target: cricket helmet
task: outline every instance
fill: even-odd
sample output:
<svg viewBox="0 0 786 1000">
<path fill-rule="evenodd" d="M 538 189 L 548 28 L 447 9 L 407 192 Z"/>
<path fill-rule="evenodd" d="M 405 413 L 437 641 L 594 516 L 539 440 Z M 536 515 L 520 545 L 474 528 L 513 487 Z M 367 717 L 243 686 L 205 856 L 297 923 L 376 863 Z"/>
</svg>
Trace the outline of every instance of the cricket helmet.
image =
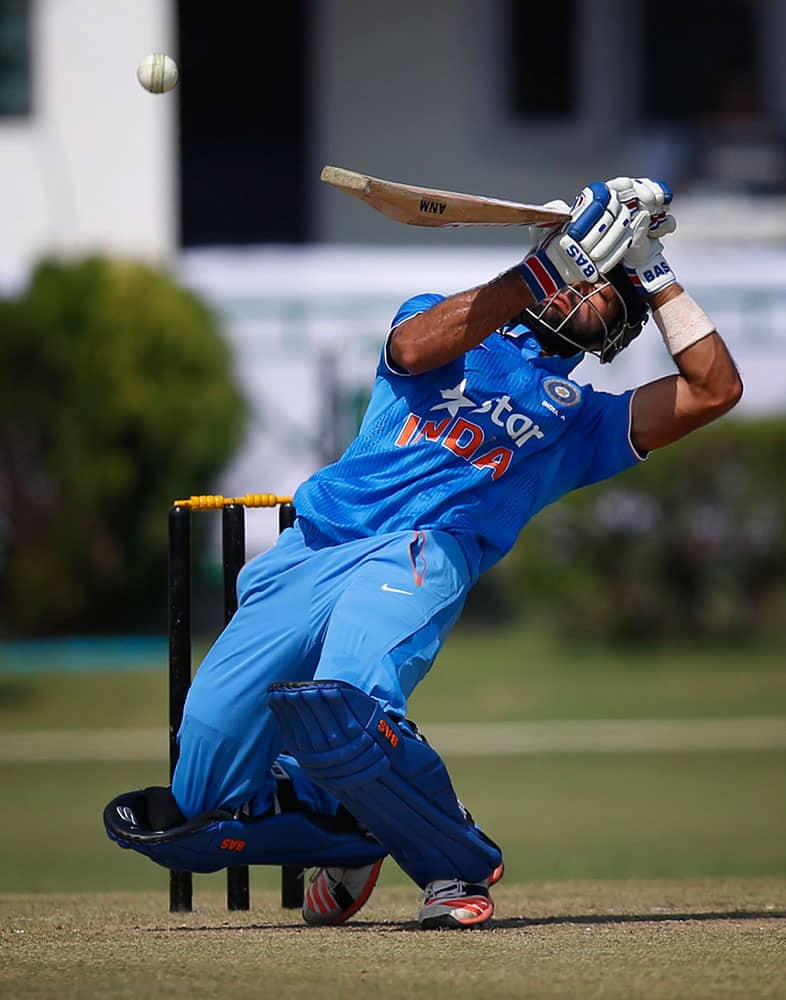
<svg viewBox="0 0 786 1000">
<path fill-rule="evenodd" d="M 584 292 L 569 285 L 524 310 L 520 319 L 549 353 L 562 357 L 570 357 L 579 352 L 593 353 L 603 363 L 609 363 L 639 335 L 649 316 L 649 307 L 634 287 L 621 264 L 613 268 L 603 279 Z M 590 348 L 580 341 L 580 335 L 572 328 L 572 322 L 584 305 L 590 307 L 600 323 L 603 331 L 599 347 Z M 613 289 L 621 306 L 619 315 L 611 322 L 592 299 L 609 287 Z M 550 309 L 556 297 L 561 296 L 563 301 L 572 293 L 573 298 L 568 309 Z"/>
</svg>

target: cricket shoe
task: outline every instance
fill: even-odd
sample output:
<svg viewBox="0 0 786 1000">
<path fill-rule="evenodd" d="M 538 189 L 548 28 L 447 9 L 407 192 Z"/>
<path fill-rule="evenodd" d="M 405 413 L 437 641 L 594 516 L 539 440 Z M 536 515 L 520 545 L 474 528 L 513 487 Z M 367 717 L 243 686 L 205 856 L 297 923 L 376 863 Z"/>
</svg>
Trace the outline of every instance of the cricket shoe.
<svg viewBox="0 0 786 1000">
<path fill-rule="evenodd" d="M 468 883 L 461 880 L 439 880 L 431 882 L 426 886 L 424 904 L 419 915 L 419 921 L 422 929 L 449 929 L 478 928 L 486 924 L 494 914 L 494 904 L 489 892 L 489 887 L 500 880 L 504 872 L 504 865 L 500 864 L 488 878 L 479 883 Z"/>
<path fill-rule="evenodd" d="M 306 923 L 313 926 L 337 925 L 343 923 L 356 913 L 366 902 L 376 884 L 384 858 L 369 865 L 351 868 L 318 868 L 311 878 L 304 900 L 302 913 Z"/>
</svg>

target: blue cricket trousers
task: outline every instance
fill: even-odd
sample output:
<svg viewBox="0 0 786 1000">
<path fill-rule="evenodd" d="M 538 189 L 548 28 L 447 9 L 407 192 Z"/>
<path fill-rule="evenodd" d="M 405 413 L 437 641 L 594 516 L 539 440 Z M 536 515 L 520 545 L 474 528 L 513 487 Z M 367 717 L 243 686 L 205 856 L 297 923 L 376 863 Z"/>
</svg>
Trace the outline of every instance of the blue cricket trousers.
<svg viewBox="0 0 786 1000">
<path fill-rule="evenodd" d="M 300 523 L 283 532 L 274 548 L 248 562 L 238 578 L 239 608 L 199 666 L 190 690 L 179 735 L 180 756 L 173 780 L 173 794 L 187 818 L 218 807 L 234 809 L 249 801 L 254 815 L 271 808 L 274 786 L 269 769 L 282 749 L 280 731 L 267 703 L 269 686 L 276 681 L 343 680 L 375 698 L 385 711 L 404 717 L 409 694 L 426 674 L 460 612 L 473 579 L 458 541 L 445 531 L 405 530 L 334 545 L 310 530 L 307 543 Z M 316 787 L 310 804 L 319 811 L 334 812 L 336 802 Z"/>
</svg>

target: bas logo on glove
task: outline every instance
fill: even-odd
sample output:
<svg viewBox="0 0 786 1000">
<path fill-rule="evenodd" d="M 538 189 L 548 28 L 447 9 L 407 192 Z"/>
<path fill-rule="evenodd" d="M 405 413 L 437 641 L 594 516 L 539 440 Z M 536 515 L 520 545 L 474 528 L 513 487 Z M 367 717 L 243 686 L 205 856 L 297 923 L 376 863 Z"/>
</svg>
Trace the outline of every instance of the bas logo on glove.
<svg viewBox="0 0 786 1000">
<path fill-rule="evenodd" d="M 563 249 L 568 257 L 574 260 L 576 266 L 580 268 L 587 281 L 593 282 L 597 281 L 599 276 L 597 269 L 590 259 L 582 252 L 581 248 L 576 242 L 563 244 Z"/>
<path fill-rule="evenodd" d="M 667 276 L 672 276 L 671 268 L 662 256 L 659 261 L 655 263 L 652 267 L 644 270 L 643 275 L 644 280 L 651 284 L 655 282 L 658 278 L 663 278 Z"/>
<path fill-rule="evenodd" d="M 639 239 L 623 258 L 623 265 L 630 280 L 640 295 L 645 296 L 661 290 L 674 283 L 677 279 L 662 253 L 662 245 L 659 239 L 646 236 L 642 239 Z"/>
</svg>

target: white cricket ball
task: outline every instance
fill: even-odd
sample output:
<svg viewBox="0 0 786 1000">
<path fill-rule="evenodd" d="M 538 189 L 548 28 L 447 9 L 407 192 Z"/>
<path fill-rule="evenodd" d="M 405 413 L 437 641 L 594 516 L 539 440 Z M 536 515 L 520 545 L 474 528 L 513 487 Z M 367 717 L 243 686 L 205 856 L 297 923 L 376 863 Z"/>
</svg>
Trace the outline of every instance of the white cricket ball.
<svg viewBox="0 0 786 1000">
<path fill-rule="evenodd" d="M 172 90 L 178 82 L 178 69 L 174 60 L 165 53 L 152 53 L 142 60 L 137 69 L 137 76 L 140 83 L 147 91 L 154 93 L 163 93 Z"/>
</svg>

